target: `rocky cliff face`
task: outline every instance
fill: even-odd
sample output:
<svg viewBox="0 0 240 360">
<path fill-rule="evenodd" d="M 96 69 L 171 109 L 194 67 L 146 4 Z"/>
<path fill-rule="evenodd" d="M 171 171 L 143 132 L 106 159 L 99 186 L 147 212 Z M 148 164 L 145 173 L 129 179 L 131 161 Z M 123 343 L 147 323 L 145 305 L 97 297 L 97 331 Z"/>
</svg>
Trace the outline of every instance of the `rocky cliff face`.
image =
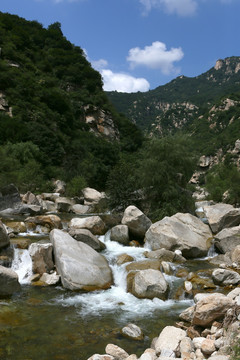
<svg viewBox="0 0 240 360">
<path fill-rule="evenodd" d="M 81 120 L 88 124 L 90 128 L 90 131 L 94 133 L 97 136 L 101 136 L 111 141 L 114 140 L 119 140 L 119 132 L 114 122 L 110 112 L 107 112 L 103 110 L 96 107 L 90 106 L 89 105 L 84 107 L 84 114 Z"/>
</svg>

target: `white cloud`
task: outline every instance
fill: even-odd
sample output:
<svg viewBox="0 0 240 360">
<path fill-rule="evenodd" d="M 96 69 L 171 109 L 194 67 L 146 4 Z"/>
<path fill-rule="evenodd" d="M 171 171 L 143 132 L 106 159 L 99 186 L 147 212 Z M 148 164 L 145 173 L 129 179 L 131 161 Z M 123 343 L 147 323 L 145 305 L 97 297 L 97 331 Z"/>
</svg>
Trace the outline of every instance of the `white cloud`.
<svg viewBox="0 0 240 360">
<path fill-rule="evenodd" d="M 166 45 L 160 41 L 153 42 L 151 46 L 145 46 L 144 50 L 138 47 L 130 49 L 127 59 L 130 63 L 131 67 L 134 68 L 137 66 L 145 66 L 152 69 L 159 69 L 165 74 L 175 73 L 179 71 L 173 64 L 174 62 L 179 61 L 183 58 L 184 54 L 181 48 L 172 48 L 169 50 L 167 50 Z"/>
<path fill-rule="evenodd" d="M 195 14 L 197 9 L 197 1 L 195 0 L 139 0 L 140 2 L 144 7 L 144 14 L 146 14 L 155 8 L 162 8 L 165 12 L 170 14 L 174 14 L 174 13 L 180 16 L 191 16 Z M 227 0 L 222 0 L 225 1 Z"/>
<path fill-rule="evenodd" d="M 150 86 L 149 82 L 146 79 L 142 78 L 136 78 L 128 74 L 122 73 L 115 73 L 108 69 L 103 69 L 101 72 L 102 78 L 103 76 L 104 87 L 103 87 L 105 91 L 114 91 L 132 93 L 130 92 L 135 92 L 139 91 L 144 92 L 149 90 Z"/>
<path fill-rule="evenodd" d="M 93 67 L 94 68 L 99 71 L 107 67 L 108 65 L 108 64 L 107 60 L 103 59 L 100 59 L 96 61 L 91 61 L 91 63 Z"/>
</svg>

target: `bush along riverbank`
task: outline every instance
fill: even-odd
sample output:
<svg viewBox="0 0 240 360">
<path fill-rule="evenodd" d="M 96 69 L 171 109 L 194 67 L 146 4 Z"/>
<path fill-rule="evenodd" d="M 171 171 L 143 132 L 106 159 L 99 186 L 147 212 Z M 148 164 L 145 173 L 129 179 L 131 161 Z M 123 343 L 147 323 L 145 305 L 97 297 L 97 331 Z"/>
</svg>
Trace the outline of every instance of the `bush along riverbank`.
<svg viewBox="0 0 240 360">
<path fill-rule="evenodd" d="M 80 198 L 63 198 L 63 184 L 57 181 L 55 193 L 46 193 L 36 196 L 31 193 L 20 195 L 12 184 L 1 196 L 0 251 L 0 297 L 7 298 L 19 293 L 26 283 L 36 287 L 59 286 L 77 294 L 107 294 L 106 299 L 99 302 L 99 309 L 104 306 L 127 307 L 138 306 L 138 311 L 146 314 L 147 323 L 147 307 L 169 306 L 170 302 L 179 302 L 182 306 L 177 323 L 154 329 L 155 337 L 149 344 L 149 348 L 137 355 L 115 344 L 106 342 L 106 347 L 102 349 L 102 355 L 98 354 L 88 355 L 89 360 L 134 360 L 200 359 L 222 360 L 237 359 L 237 345 L 240 334 L 240 209 L 227 204 L 202 201 L 196 203 L 196 216 L 188 213 L 178 213 L 153 223 L 141 210 L 134 206 L 128 206 L 122 214 L 96 213 L 103 206 L 105 195 L 90 188 L 85 188 Z M 147 336 L 134 322 L 134 315 L 133 321 L 119 330 L 119 336 L 126 337 L 137 344 L 141 344 Z M 21 260 L 24 270 L 16 259 L 18 249 L 25 249 L 28 261 Z M 36 233 L 44 235 L 42 241 L 37 241 Z M 77 355 L 75 359 L 88 359 Z M 92 304 L 89 300 L 89 312 Z"/>
</svg>

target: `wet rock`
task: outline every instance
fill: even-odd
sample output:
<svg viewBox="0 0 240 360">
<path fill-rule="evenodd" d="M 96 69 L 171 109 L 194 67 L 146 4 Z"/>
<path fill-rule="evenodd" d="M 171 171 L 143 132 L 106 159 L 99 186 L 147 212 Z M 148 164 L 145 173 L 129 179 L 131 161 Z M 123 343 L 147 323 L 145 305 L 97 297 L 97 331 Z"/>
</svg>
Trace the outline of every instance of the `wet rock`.
<svg viewBox="0 0 240 360">
<path fill-rule="evenodd" d="M 147 232 L 145 238 L 146 244 L 154 250 L 164 248 L 168 250 L 174 250 L 178 249 L 182 251 L 183 256 L 187 258 L 192 258 L 207 255 L 208 250 L 210 245 L 209 240 L 212 236 L 211 232 L 208 225 L 202 223 L 202 221 L 190 214 L 177 213 L 171 217 L 166 217 L 152 225 Z"/>
<path fill-rule="evenodd" d="M 186 259 L 184 257 L 177 253 L 169 250 L 167 250 L 164 248 L 149 252 L 145 255 L 149 258 L 157 259 L 161 261 L 165 261 L 172 262 L 182 263 L 186 262 Z"/>
<path fill-rule="evenodd" d="M 127 225 L 131 234 L 136 237 L 139 238 L 143 239 L 147 230 L 148 230 L 151 225 L 152 224 L 150 219 L 140 210 L 136 207 L 134 206 L 130 206 L 125 209 L 124 214 L 122 219 L 122 223 L 123 225 Z"/>
<path fill-rule="evenodd" d="M 224 269 L 217 269 L 213 271 L 212 276 L 214 283 L 218 285 L 224 286 L 235 285 L 235 286 L 239 284 L 240 282 L 240 275 L 235 271 Z"/>
<path fill-rule="evenodd" d="M 179 347 L 181 340 L 186 337 L 186 331 L 180 329 L 173 326 L 166 326 L 162 331 L 159 336 L 157 340 L 155 345 L 156 353 L 162 356 L 163 356 L 163 354 L 166 350 L 175 353 Z"/>
<path fill-rule="evenodd" d="M 113 356 L 114 360 L 121 360 L 126 359 L 129 355 L 126 351 L 116 345 L 112 344 L 108 344 L 105 349 L 106 353 L 112 356 Z"/>
<path fill-rule="evenodd" d="M 11 233 L 16 234 L 26 232 L 27 230 L 25 223 L 22 221 L 16 222 L 18 221 L 9 221 L 5 222 L 5 224 L 7 226 L 7 230 L 9 234 Z"/>
<path fill-rule="evenodd" d="M 10 245 L 10 239 L 8 235 L 5 227 L 1 221 L 0 219 L 0 249 L 1 249 Z"/>
<path fill-rule="evenodd" d="M 143 332 L 142 332 L 141 328 L 136 325 L 132 323 L 130 323 L 121 329 L 121 334 L 126 337 L 133 340 L 143 340 L 144 336 Z"/>
<path fill-rule="evenodd" d="M 25 219 L 25 223 L 27 224 L 29 223 L 46 227 L 47 228 L 50 230 L 55 229 L 61 229 L 62 227 L 62 223 L 60 218 L 56 215 L 45 215 L 41 216 L 29 217 Z"/>
<path fill-rule="evenodd" d="M 104 223 L 100 217 L 98 216 L 88 216 L 90 217 L 80 218 L 74 218 L 70 221 L 69 226 L 70 231 L 72 230 L 81 229 L 85 229 L 90 230 L 92 234 L 97 235 L 103 235 L 106 233 L 107 229 Z"/>
<path fill-rule="evenodd" d="M 40 281 L 46 284 L 47 285 L 54 285 L 58 284 L 60 280 L 60 276 L 55 272 L 50 274 L 46 273 L 43 273 L 41 277 L 40 276 Z"/>
<path fill-rule="evenodd" d="M 131 256 L 127 254 L 122 254 L 117 257 L 117 261 L 116 262 L 118 266 L 119 264 L 119 266 L 125 263 L 134 261 L 134 258 Z"/>
<path fill-rule="evenodd" d="M 32 269 L 34 273 L 42 274 L 44 273 L 48 273 L 54 268 L 53 257 L 53 245 L 50 243 L 35 242 L 37 243 L 32 243 L 29 247 L 29 253 L 32 259 L 33 266 Z"/>
<path fill-rule="evenodd" d="M 224 254 L 230 251 L 230 252 L 234 250 L 236 246 L 240 245 L 240 226 L 236 226 L 231 228 L 226 228 L 222 230 L 216 234 L 214 240 L 214 244 L 219 251 Z"/>
<path fill-rule="evenodd" d="M 111 229 L 110 238 L 113 242 L 114 241 L 118 242 L 124 245 L 128 245 L 129 243 L 129 233 L 128 226 L 126 225 L 117 225 Z"/>
<path fill-rule="evenodd" d="M 105 354 L 106 355 L 95 354 L 93 355 L 89 358 L 87 359 L 90 360 L 115 360 L 115 358 L 113 356 Z"/>
<path fill-rule="evenodd" d="M 205 215 L 211 228 L 213 233 L 217 233 L 221 231 L 222 229 L 226 228 L 230 228 L 240 224 L 240 208 L 234 208 L 232 205 L 223 203 L 219 203 L 211 206 L 204 206 L 204 209 Z"/>
<path fill-rule="evenodd" d="M 168 291 L 168 285 L 164 277 L 160 271 L 151 269 L 147 269 L 149 270 L 144 270 L 138 271 L 135 275 L 133 279 L 132 288 L 132 294 L 139 298 L 147 298 L 152 299 L 155 297 L 162 299 L 166 299 Z"/>
<path fill-rule="evenodd" d="M 54 248 L 55 261 L 58 273 L 61 277 L 62 284 L 66 289 L 76 290 L 80 289 L 90 291 L 100 289 L 106 289 L 110 287 L 112 283 L 112 273 L 106 259 L 89 246 L 72 238 L 71 236 L 63 231 L 54 228 L 50 234 L 50 239 Z"/>
<path fill-rule="evenodd" d="M 104 243 L 103 243 L 87 229 L 72 229 L 69 231 L 69 235 L 73 237 L 76 240 L 84 243 L 93 248 L 94 250 L 99 251 L 104 250 L 106 247 Z"/>
<path fill-rule="evenodd" d="M 152 260 L 147 260 L 135 261 L 127 265 L 126 268 L 127 271 L 145 270 L 149 269 L 160 270 L 160 266 L 161 264 L 158 260 L 150 259 Z"/>
<path fill-rule="evenodd" d="M 16 292 L 20 291 L 21 289 L 21 287 L 18 280 L 18 276 L 17 273 L 10 269 L 0 265 L 0 297 L 10 296 Z"/>
<path fill-rule="evenodd" d="M 192 322 L 195 325 L 205 326 L 210 326 L 214 320 L 220 319 L 224 317 L 225 314 L 229 308 L 233 307 L 234 303 L 234 301 L 223 294 L 215 293 L 216 294 L 212 294 L 205 298 L 199 301 L 196 305 Z"/>
</svg>

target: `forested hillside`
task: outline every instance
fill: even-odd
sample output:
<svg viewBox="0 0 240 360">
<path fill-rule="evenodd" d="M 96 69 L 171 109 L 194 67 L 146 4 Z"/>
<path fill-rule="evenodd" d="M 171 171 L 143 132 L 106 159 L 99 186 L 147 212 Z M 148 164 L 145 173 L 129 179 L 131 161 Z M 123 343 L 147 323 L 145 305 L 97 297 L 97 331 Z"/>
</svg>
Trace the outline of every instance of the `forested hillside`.
<svg viewBox="0 0 240 360">
<path fill-rule="evenodd" d="M 59 177 L 68 182 L 79 183 L 79 187 L 85 183 L 100 190 L 104 189 L 107 176 L 112 167 L 117 163 L 121 152 L 133 152 L 141 145 L 142 139 L 141 132 L 125 117 L 118 114 L 111 105 L 102 88 L 102 80 L 100 74 L 94 70 L 86 59 L 83 50 L 79 47 L 72 44 L 62 35 L 61 26 L 57 21 L 46 29 L 39 23 L 35 21 L 28 21 L 13 15 L 0 13 L 0 148 L 1 166 L 0 185 L 11 182 L 15 183 L 23 190 L 29 189 L 36 190 L 44 187 L 49 179 Z"/>
</svg>

